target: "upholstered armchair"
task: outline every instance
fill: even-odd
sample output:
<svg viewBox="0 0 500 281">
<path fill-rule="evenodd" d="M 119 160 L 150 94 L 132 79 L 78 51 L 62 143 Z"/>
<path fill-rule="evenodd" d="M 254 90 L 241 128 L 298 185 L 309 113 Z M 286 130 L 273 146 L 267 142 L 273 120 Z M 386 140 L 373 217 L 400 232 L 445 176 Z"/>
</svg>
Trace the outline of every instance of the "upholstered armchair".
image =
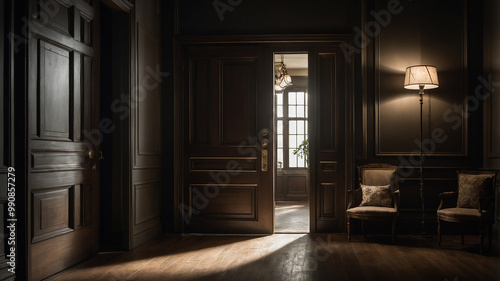
<svg viewBox="0 0 500 281">
<path fill-rule="evenodd" d="M 349 198 L 349 204 L 346 212 L 348 241 L 351 241 L 351 219 L 357 219 L 361 220 L 363 237 L 365 237 L 365 233 L 364 220 L 392 220 L 392 243 L 396 238 L 396 224 L 398 215 L 399 197 L 399 188 L 398 167 L 392 165 L 380 163 L 375 163 L 358 167 L 359 183 L 359 188 L 348 190 Z"/>
<path fill-rule="evenodd" d="M 442 237 L 441 225 L 442 221 L 465 224 L 475 224 L 479 226 L 480 244 L 480 252 L 482 255 L 483 249 L 483 241 L 484 239 L 483 230 L 486 226 L 488 230 L 489 238 L 488 245 L 491 249 L 492 241 L 492 230 L 494 207 L 494 192 L 496 176 L 496 171 L 467 171 L 458 171 L 458 191 L 440 193 L 441 201 L 437 211 L 438 227 L 438 243 L 441 247 L 441 235 Z M 452 208 L 443 208 L 443 204 L 446 198 L 456 198 L 456 206 Z M 461 241 L 464 245 L 464 234 L 462 225 Z"/>
</svg>

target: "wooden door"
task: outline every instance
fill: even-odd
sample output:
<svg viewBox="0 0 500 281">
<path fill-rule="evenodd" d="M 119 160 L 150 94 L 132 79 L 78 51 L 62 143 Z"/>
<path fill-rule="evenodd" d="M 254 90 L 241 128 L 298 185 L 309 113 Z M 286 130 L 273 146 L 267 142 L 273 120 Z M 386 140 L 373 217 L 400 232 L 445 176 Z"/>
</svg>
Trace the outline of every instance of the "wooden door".
<svg viewBox="0 0 500 281">
<path fill-rule="evenodd" d="M 98 22 L 98 2 L 89 0 L 57 1 L 39 1 L 31 0 L 30 5 L 30 24 L 28 89 L 29 109 L 29 151 L 31 158 L 28 186 L 28 269 L 31 280 L 38 280 L 62 270 L 98 252 L 98 196 L 99 192 L 98 179 L 99 144 L 101 140 L 101 133 L 98 129 L 99 120 L 98 79 Z"/>
<path fill-rule="evenodd" d="M 183 202 L 178 206 L 183 216 L 185 232 L 218 233 L 273 233 L 273 227 L 273 115 L 273 72 L 272 54 L 267 52 L 261 47 L 202 46 L 194 47 L 184 47 L 182 103 L 184 136 L 183 161 Z"/>
<path fill-rule="evenodd" d="M 352 182 L 352 161 L 353 157 L 352 148 L 353 144 L 352 131 L 352 96 L 350 88 L 351 74 L 351 66 L 347 64 L 339 44 L 317 47 L 310 56 L 310 69 L 312 69 L 313 78 L 310 83 L 311 103 L 309 114 L 310 118 L 310 126 L 311 176 L 312 198 L 314 198 L 315 206 L 311 213 L 311 232 L 345 232 L 346 190 Z"/>
</svg>

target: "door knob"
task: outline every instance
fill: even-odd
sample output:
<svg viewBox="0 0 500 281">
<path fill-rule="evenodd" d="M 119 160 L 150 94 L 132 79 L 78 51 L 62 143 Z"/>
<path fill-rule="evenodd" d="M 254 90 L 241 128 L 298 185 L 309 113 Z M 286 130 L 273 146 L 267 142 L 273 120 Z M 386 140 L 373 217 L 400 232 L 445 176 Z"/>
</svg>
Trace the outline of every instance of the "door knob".
<svg viewBox="0 0 500 281">
<path fill-rule="evenodd" d="M 261 146 L 265 148 L 268 146 L 269 142 L 267 139 L 263 139 L 261 142 Z"/>
<path fill-rule="evenodd" d="M 94 159 L 95 153 L 93 149 L 90 149 L 88 153 L 89 157 L 89 159 Z"/>
<path fill-rule="evenodd" d="M 261 135 L 265 137 L 269 135 L 269 132 L 267 128 L 265 128 L 261 130 Z"/>
</svg>

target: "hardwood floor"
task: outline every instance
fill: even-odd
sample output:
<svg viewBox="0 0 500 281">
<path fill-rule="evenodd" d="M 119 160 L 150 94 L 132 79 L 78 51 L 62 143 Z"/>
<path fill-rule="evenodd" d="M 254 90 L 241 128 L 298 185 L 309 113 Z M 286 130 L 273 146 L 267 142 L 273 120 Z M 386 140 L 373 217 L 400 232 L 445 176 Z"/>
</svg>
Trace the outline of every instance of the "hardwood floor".
<svg viewBox="0 0 500 281">
<path fill-rule="evenodd" d="M 277 201 L 275 207 L 275 233 L 309 233 L 309 206 L 308 202 L 281 201 Z"/>
<path fill-rule="evenodd" d="M 399 236 L 396 245 L 391 245 L 389 236 L 369 237 L 365 241 L 361 235 L 353 235 L 353 242 L 349 243 L 345 234 L 277 234 L 270 236 L 257 237 L 241 236 L 162 236 L 130 252 L 118 253 L 104 253 L 60 273 L 47 280 L 53 281 L 70 280 L 236 280 L 367 280 L 426 280 L 447 281 L 483 280 L 487 281 L 500 280 L 500 250 L 497 240 L 494 244 L 494 249 L 484 256 L 478 254 L 477 236 L 467 236 L 465 245 L 461 245 L 459 236 L 443 236 L 443 247 L 438 249 L 436 239 L 420 240 L 411 236 Z"/>
</svg>

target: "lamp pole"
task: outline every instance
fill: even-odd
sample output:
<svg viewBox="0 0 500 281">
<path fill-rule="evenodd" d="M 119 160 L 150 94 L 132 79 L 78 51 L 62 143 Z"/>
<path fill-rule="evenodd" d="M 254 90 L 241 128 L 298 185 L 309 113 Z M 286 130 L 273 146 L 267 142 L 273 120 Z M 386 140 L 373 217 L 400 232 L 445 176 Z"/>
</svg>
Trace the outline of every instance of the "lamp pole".
<svg viewBox="0 0 500 281">
<path fill-rule="evenodd" d="M 421 218 L 422 236 L 426 236 L 425 221 L 425 209 L 423 191 L 424 186 L 423 167 L 423 103 L 424 85 L 419 85 L 420 107 L 420 150 L 419 169 L 419 173 L 420 179 L 419 183 L 420 187 L 421 207 L 422 208 L 421 213 Z"/>
<path fill-rule="evenodd" d="M 429 238 L 433 236 L 426 233 L 425 222 L 425 209 L 423 189 L 424 187 L 423 164 L 424 155 L 423 150 L 423 99 L 424 89 L 431 89 L 438 88 L 439 84 L 436 67 L 431 65 L 415 65 L 406 68 L 404 87 L 405 89 L 419 90 L 420 114 L 420 144 L 419 179 L 421 203 L 421 233 L 416 235 L 417 237 L 424 238 Z"/>
</svg>

